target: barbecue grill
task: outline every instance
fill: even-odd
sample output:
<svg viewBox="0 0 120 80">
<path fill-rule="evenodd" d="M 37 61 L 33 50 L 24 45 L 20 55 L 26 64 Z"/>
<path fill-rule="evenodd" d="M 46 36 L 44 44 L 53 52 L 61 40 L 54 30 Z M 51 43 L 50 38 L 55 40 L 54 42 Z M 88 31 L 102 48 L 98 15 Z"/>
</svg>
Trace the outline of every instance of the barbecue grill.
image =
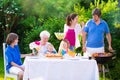
<svg viewBox="0 0 120 80">
<path fill-rule="evenodd" d="M 116 55 L 115 51 L 111 52 L 108 52 L 112 54 L 111 55 L 105 56 L 98 56 L 93 58 L 98 62 L 96 63 L 101 64 L 103 75 L 103 79 L 105 80 L 105 65 L 108 65 L 106 67 L 108 70 L 109 72 L 108 64 L 107 63 L 116 58 L 115 53 Z M 109 74 L 110 79 L 111 77 L 111 75 Z"/>
<path fill-rule="evenodd" d="M 109 56 L 102 56 L 94 57 L 97 62 L 97 63 L 101 64 L 105 64 L 112 60 L 115 56 L 115 54 L 111 53 L 111 55 Z"/>
</svg>

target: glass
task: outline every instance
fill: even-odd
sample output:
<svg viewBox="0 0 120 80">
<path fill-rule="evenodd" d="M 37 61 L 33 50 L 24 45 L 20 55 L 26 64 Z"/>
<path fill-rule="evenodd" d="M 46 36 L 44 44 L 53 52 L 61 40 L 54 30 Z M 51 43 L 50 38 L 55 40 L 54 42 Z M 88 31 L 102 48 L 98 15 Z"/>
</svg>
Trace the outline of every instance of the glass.
<svg viewBox="0 0 120 80">
<path fill-rule="evenodd" d="M 38 53 L 38 51 L 34 48 L 33 47 L 32 53 L 36 56 Z"/>
</svg>

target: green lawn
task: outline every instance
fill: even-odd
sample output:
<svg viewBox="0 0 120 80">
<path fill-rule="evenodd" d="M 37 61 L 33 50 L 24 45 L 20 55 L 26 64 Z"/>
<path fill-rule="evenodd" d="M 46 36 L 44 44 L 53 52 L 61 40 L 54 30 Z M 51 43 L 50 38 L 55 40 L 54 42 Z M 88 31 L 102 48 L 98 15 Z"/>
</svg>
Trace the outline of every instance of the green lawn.
<svg viewBox="0 0 120 80">
<path fill-rule="evenodd" d="M 0 57 L 0 80 L 3 80 L 4 74 L 4 66 L 3 68 L 4 65 L 3 58 Z"/>
</svg>

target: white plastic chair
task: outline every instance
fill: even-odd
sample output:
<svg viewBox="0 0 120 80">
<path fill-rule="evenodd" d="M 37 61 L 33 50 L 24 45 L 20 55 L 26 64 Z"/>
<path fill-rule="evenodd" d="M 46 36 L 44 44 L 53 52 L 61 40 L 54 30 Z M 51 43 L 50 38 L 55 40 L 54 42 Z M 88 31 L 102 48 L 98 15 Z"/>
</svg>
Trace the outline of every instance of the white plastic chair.
<svg viewBox="0 0 120 80">
<path fill-rule="evenodd" d="M 5 55 L 6 43 L 3 43 L 3 52 L 4 64 L 4 80 L 7 80 L 7 78 L 11 78 L 15 80 L 19 80 L 18 79 L 17 75 L 8 73 L 6 70 L 6 56 Z"/>
</svg>

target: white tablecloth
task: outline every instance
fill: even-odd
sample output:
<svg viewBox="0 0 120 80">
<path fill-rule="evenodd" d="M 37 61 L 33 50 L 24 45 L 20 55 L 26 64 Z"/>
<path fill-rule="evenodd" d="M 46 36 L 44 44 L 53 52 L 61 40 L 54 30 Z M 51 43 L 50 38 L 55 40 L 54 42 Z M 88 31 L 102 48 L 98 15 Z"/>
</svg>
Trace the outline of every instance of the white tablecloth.
<svg viewBox="0 0 120 80">
<path fill-rule="evenodd" d="M 24 62 L 25 65 L 24 80 L 29 80 L 27 79 L 32 80 L 99 80 L 99 74 L 97 64 L 95 60 L 81 59 L 77 60 L 79 59 L 71 59 L 73 60 L 69 59 L 41 59 L 34 57 L 26 57 L 25 61 Z"/>
</svg>

